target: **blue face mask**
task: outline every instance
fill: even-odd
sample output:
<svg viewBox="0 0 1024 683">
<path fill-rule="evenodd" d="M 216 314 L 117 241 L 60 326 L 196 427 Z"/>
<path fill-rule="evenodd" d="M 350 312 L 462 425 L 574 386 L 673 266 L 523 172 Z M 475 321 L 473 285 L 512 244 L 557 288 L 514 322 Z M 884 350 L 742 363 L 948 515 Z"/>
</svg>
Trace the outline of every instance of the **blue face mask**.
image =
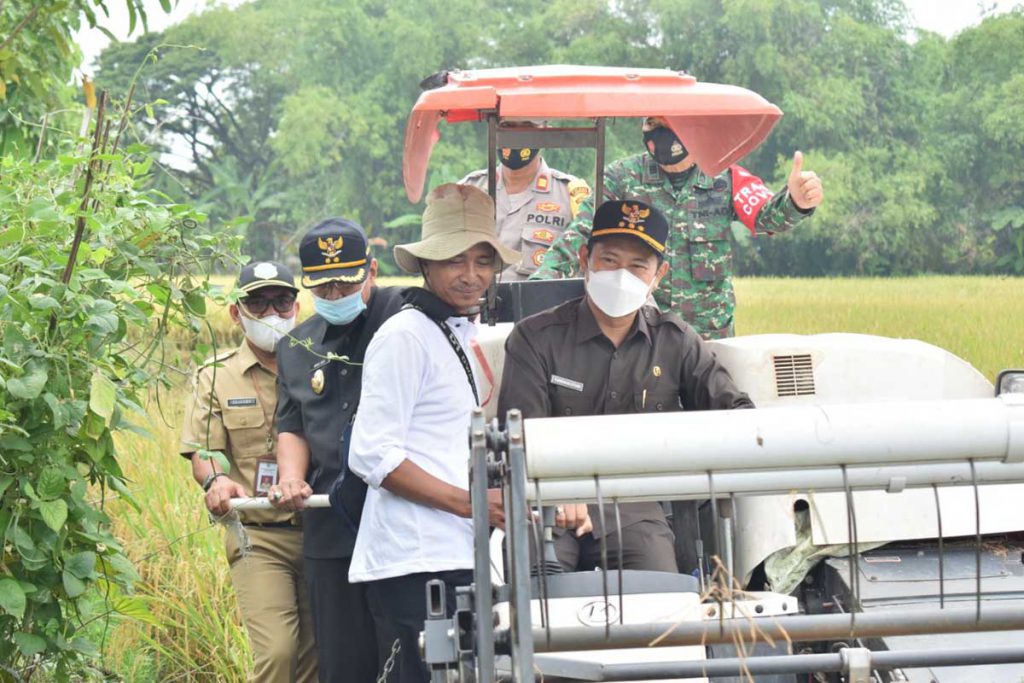
<svg viewBox="0 0 1024 683">
<path fill-rule="evenodd" d="M 334 300 L 325 299 L 313 296 L 315 311 L 331 325 L 345 325 L 353 321 L 367 308 L 362 296 L 362 289 L 351 294 Z"/>
</svg>

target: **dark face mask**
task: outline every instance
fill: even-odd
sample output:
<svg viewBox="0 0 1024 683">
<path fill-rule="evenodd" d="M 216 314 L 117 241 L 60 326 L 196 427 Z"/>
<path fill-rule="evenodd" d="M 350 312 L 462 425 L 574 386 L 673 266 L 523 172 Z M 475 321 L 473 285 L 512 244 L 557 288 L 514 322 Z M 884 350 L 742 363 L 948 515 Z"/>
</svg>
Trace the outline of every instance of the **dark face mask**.
<svg viewBox="0 0 1024 683">
<path fill-rule="evenodd" d="M 644 131 L 643 136 L 644 144 L 657 163 L 666 166 L 677 164 L 688 155 L 688 151 L 672 130 L 665 127 L 657 127 L 652 130 Z"/>
<path fill-rule="evenodd" d="M 498 158 L 503 165 L 512 170 L 516 170 L 524 167 L 530 163 L 539 153 L 539 148 L 502 148 L 498 150 Z"/>
</svg>

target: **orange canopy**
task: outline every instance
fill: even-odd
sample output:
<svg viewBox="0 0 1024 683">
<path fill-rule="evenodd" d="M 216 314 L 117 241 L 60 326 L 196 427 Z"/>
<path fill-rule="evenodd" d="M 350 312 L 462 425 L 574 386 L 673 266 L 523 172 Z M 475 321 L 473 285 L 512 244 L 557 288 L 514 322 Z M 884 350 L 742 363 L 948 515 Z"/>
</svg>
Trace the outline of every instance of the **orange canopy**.
<svg viewBox="0 0 1024 683">
<path fill-rule="evenodd" d="M 667 70 L 557 65 L 449 72 L 445 85 L 422 93 L 413 108 L 407 126 L 404 145 L 403 176 L 407 197 L 414 203 L 422 196 L 430 155 L 440 136 L 437 123 L 443 118 L 449 123 L 484 120 L 489 112 L 503 119 L 536 119 L 663 116 L 688 149 L 700 169 L 709 175 L 717 174 L 756 148 L 767 136 L 783 112 L 756 93 L 737 86 L 698 82 L 689 74 Z"/>
</svg>

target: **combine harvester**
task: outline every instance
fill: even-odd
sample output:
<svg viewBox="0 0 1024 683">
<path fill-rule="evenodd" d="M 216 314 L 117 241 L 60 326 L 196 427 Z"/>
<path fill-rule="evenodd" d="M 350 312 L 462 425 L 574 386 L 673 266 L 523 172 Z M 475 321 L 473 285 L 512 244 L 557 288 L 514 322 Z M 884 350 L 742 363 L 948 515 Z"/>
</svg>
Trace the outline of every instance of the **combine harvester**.
<svg viewBox="0 0 1024 683">
<path fill-rule="evenodd" d="M 435 682 L 689 680 L 791 682 L 1019 682 L 1024 680 L 1024 433 L 1024 371 L 1005 371 L 993 385 L 967 362 L 924 342 L 839 333 L 809 336 L 761 335 L 711 342 L 717 355 L 758 406 L 757 410 L 528 419 L 511 411 L 503 428 L 482 410 L 473 415 L 471 474 L 476 553 L 473 586 L 458 592 L 458 613 L 447 618 L 442 584 L 430 585 L 422 650 Z M 487 122 L 491 196 L 498 147 L 593 147 L 597 154 L 595 194 L 601 196 L 606 118 L 664 115 L 704 172 L 715 175 L 759 146 L 782 114 L 776 106 L 740 87 L 699 83 L 684 73 L 660 70 L 554 66 L 443 73 L 431 77 L 408 122 L 403 170 L 407 195 L 415 203 L 422 195 L 431 150 L 439 139 L 439 122 Z M 702 558 L 696 575 L 615 570 L 561 574 L 544 540 L 551 527 L 529 522 L 531 508 L 550 526 L 556 503 L 606 503 L 608 526 L 616 523 L 618 503 L 640 501 L 703 501 L 696 538 L 676 520 L 677 538 Z M 481 344 L 500 384 L 504 342 L 514 321 L 584 292 L 581 280 L 501 284 L 489 292 Z M 485 490 L 504 488 L 507 536 L 490 539 Z M 573 119 L 569 127 L 503 128 L 503 121 Z M 547 554 L 531 572 L 530 539 Z"/>
</svg>

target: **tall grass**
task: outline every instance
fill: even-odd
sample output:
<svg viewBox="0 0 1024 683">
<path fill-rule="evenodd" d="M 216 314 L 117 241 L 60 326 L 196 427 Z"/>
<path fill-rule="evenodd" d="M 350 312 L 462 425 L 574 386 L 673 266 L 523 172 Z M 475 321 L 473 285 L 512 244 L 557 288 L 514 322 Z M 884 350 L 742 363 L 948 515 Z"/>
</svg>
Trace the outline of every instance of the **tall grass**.
<svg viewBox="0 0 1024 683">
<path fill-rule="evenodd" d="M 105 665 L 128 681 L 244 681 L 251 656 L 230 585 L 222 544 L 223 530 L 208 523 L 199 488 L 192 482 L 188 464 L 176 454 L 184 388 L 180 387 L 161 401 L 162 415 L 153 402 L 153 441 L 127 434 L 121 441 L 123 466 L 143 510 L 138 514 L 125 503 L 114 503 L 118 531 L 142 575 L 136 591 L 147 597 L 159 627 L 130 622 L 117 627 L 107 641 Z M 1024 367 L 1024 278 L 922 277 L 897 279 L 744 279 L 737 281 L 737 330 L 741 335 L 774 332 L 812 333 L 845 331 L 921 339 L 947 349 L 972 363 L 989 378 L 1005 367 Z M 240 339 L 224 309 L 210 310 L 210 319 L 224 350 Z M 306 314 L 313 309 L 307 292 L 301 298 Z"/>
<path fill-rule="evenodd" d="M 910 278 L 836 279 L 742 279 L 737 281 L 737 335 L 784 332 L 807 334 L 830 332 L 854 332 L 900 338 L 914 338 L 939 346 L 968 361 L 992 381 L 1001 369 L 1024 366 L 1024 278 L 923 276 Z"/>
<path fill-rule="evenodd" d="M 173 392 L 150 406 L 152 441 L 131 434 L 120 440 L 121 464 L 130 480 L 130 490 L 142 509 L 138 513 L 123 501 L 112 503 L 117 535 L 122 539 L 141 576 L 135 592 L 147 598 L 156 626 L 132 621 L 116 628 L 107 642 L 106 665 L 130 682 L 169 681 L 245 681 L 251 654 L 232 591 L 222 541 L 224 530 L 211 524 L 202 501 L 202 493 L 191 477 L 189 462 L 177 455 L 179 428 L 186 389 L 184 383 Z"/>
</svg>

